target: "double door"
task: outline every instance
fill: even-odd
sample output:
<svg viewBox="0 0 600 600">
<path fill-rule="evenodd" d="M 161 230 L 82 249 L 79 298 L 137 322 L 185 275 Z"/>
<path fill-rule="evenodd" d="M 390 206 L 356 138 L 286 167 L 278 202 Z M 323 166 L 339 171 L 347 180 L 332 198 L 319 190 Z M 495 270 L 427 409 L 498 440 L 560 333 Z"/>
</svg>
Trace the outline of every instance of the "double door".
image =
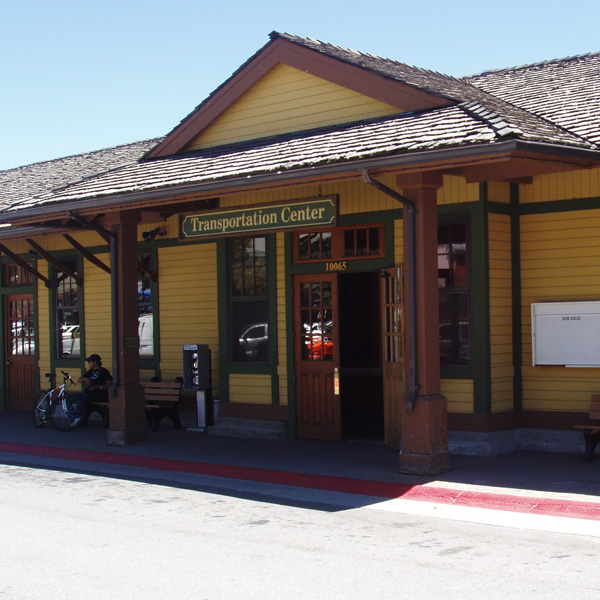
<svg viewBox="0 0 600 600">
<path fill-rule="evenodd" d="M 294 276 L 294 307 L 296 402 L 296 433 L 299 438 L 340 441 L 350 420 L 358 418 L 370 423 L 377 418 L 386 444 L 398 448 L 400 432 L 400 401 L 404 394 L 402 283 L 400 267 L 341 284 L 340 278 L 349 276 L 332 273 Z M 357 318 L 357 309 L 349 310 L 340 304 L 350 305 L 359 296 L 366 299 L 362 308 L 366 319 Z M 364 396 L 357 404 L 356 395 L 361 373 L 368 373 L 370 383 L 358 392 Z M 373 294 L 360 293 L 356 285 L 373 286 Z M 357 324 L 360 319 L 364 323 L 361 329 Z M 379 380 L 374 384 L 373 373 Z M 361 414 L 355 414 L 357 405 Z M 340 348 L 340 339 L 345 347 Z"/>
</svg>

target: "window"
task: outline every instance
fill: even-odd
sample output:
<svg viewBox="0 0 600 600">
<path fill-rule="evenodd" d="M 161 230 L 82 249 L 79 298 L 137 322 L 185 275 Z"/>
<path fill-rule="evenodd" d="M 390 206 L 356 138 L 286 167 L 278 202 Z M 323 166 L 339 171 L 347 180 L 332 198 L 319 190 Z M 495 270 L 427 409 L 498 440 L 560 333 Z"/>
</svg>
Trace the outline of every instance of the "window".
<svg viewBox="0 0 600 600">
<path fill-rule="evenodd" d="M 371 227 L 358 227 L 344 230 L 344 257 L 355 257 L 362 256 L 369 257 L 381 255 L 382 251 L 380 247 L 380 240 L 381 234 L 379 225 Z"/>
<path fill-rule="evenodd" d="M 231 361 L 236 362 L 267 362 L 269 355 L 269 333 L 267 285 L 267 257 L 265 236 L 254 238 L 236 238 L 229 241 L 230 278 L 229 301 L 230 337 Z"/>
<path fill-rule="evenodd" d="M 56 333 L 58 358 L 80 358 L 80 318 L 79 291 L 77 283 L 73 276 L 58 270 L 55 273 L 56 286 L 55 291 L 56 321 L 57 325 Z M 78 266 L 76 260 L 63 260 L 64 269 L 76 275 Z"/>
<path fill-rule="evenodd" d="M 438 225 L 438 273 L 440 326 L 440 357 L 442 365 L 451 366 L 469 366 L 471 351 L 470 320 L 470 298 L 467 223 L 457 221 Z"/>
<path fill-rule="evenodd" d="M 31 285 L 33 281 L 33 277 L 31 273 L 23 268 L 22 266 L 14 264 L 8 264 L 5 268 L 5 286 L 12 287 L 26 285 Z"/>
<path fill-rule="evenodd" d="M 384 224 L 366 225 L 336 228 L 329 231 L 314 231 L 295 233 L 294 252 L 294 262 L 341 260 L 351 260 L 379 258 L 385 256 L 384 229 Z"/>
<path fill-rule="evenodd" d="M 140 344 L 139 352 L 140 358 L 149 358 L 154 356 L 154 316 L 152 298 L 151 263 L 151 256 L 150 252 L 142 252 L 139 256 L 139 264 L 145 268 L 138 268 L 138 332 Z"/>
<path fill-rule="evenodd" d="M 332 235 L 331 231 L 326 231 L 322 232 L 310 232 L 298 234 L 298 254 L 299 260 L 324 259 L 330 259 L 332 255 L 332 244 L 331 246 Z"/>
</svg>

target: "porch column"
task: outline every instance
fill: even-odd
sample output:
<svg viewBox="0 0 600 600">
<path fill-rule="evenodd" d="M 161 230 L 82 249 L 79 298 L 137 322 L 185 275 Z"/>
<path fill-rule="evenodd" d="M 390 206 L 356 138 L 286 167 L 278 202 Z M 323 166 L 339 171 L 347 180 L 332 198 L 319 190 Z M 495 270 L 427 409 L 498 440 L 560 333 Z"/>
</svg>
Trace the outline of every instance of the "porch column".
<svg viewBox="0 0 600 600">
<path fill-rule="evenodd" d="M 139 351 L 137 285 L 138 275 L 137 226 L 141 216 L 139 210 L 131 210 L 109 215 L 111 230 L 116 236 L 116 261 L 112 259 L 113 271 L 116 263 L 116 294 L 112 300 L 115 304 L 117 324 L 113 323 L 113 335 L 118 335 L 114 346 L 118 349 L 113 376 L 118 384 L 116 396 L 110 395 L 109 402 L 109 418 L 108 445 L 117 446 L 127 446 L 148 442 L 148 431 L 145 418 L 144 391 L 139 380 Z"/>
<path fill-rule="evenodd" d="M 426 475 L 447 472 L 450 467 L 450 458 L 448 450 L 447 401 L 441 394 L 439 340 L 439 311 L 437 267 L 437 190 L 442 184 L 442 174 L 425 174 L 399 176 L 397 184 L 415 205 L 416 306 L 417 334 L 416 350 L 418 391 L 412 409 L 407 404 L 407 398 L 402 399 L 400 472 Z"/>
</svg>

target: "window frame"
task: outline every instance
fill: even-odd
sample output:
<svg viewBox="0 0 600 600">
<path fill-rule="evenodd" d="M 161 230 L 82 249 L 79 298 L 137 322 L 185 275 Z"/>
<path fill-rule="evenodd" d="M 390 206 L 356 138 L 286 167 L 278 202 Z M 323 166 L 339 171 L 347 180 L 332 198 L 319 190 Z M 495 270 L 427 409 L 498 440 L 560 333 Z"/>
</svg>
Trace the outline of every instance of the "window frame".
<svg viewBox="0 0 600 600">
<path fill-rule="evenodd" d="M 329 228 L 319 228 L 303 229 L 293 232 L 292 245 L 292 260 L 294 264 L 308 264 L 342 260 L 349 261 L 381 259 L 386 257 L 386 234 L 385 223 L 381 222 L 370 222 L 352 225 L 348 225 Z M 369 235 L 369 230 L 378 229 L 378 238 L 379 252 L 375 254 L 368 254 L 370 253 L 349 255 L 345 254 L 345 241 L 347 233 L 353 231 L 355 239 L 359 230 L 366 230 L 368 239 Z M 300 240 L 301 236 L 312 235 L 322 235 L 329 232 L 331 236 L 331 256 L 320 256 L 316 258 L 301 258 L 300 247 Z"/>
<path fill-rule="evenodd" d="M 271 270 L 271 243 L 269 235 L 251 235 L 237 236 L 227 240 L 226 246 L 227 264 L 227 348 L 228 364 L 235 366 L 265 366 L 270 364 L 274 350 L 274 329 L 271 322 L 272 318 L 271 312 L 272 308 L 270 300 Z M 240 243 L 243 248 L 244 240 L 250 240 L 254 242 L 259 239 L 264 240 L 264 264 L 259 267 L 264 270 L 264 293 L 247 295 L 241 294 L 234 294 L 233 269 L 233 244 Z M 245 326 L 238 327 L 239 331 L 238 335 L 242 332 L 258 325 L 265 325 L 266 330 L 267 346 L 266 355 L 263 352 L 260 339 L 253 347 L 249 348 L 248 352 L 256 352 L 255 356 L 261 359 L 240 360 L 235 351 L 234 322 L 238 314 L 237 310 L 243 304 L 261 304 L 257 311 L 265 315 L 263 323 L 250 323 Z M 256 285 L 256 273 L 257 263 L 255 254 L 253 259 L 254 285 Z M 242 259 L 241 268 L 241 281 L 245 282 L 244 259 Z M 242 283 L 242 291 L 244 291 L 244 283 Z"/>
<path fill-rule="evenodd" d="M 81 361 L 85 354 L 82 350 L 85 346 L 84 341 L 83 320 L 83 286 L 78 285 L 74 279 L 67 275 L 63 278 L 59 279 L 58 274 L 62 272 L 55 266 L 52 266 L 51 274 L 52 288 L 51 292 L 52 296 L 51 328 L 51 332 L 54 339 L 52 344 L 54 355 L 57 361 Z M 70 353 L 66 355 L 62 342 L 62 334 L 57 325 L 64 322 L 59 316 L 63 311 L 76 309 L 78 316 L 78 326 L 79 351 L 77 355 Z M 74 304 L 60 306 L 58 297 L 60 289 L 60 285 L 66 278 L 73 279 L 76 288 L 77 302 Z M 76 255 L 63 256 L 59 261 L 67 267 L 74 266 L 73 272 L 76 274 L 82 274 L 82 259 Z"/>
<path fill-rule="evenodd" d="M 442 215 L 438 220 L 438 279 L 439 281 L 440 233 L 440 228 L 445 227 L 460 226 L 464 227 L 465 258 L 464 262 L 466 273 L 464 285 L 438 286 L 438 302 L 440 318 L 440 364 L 442 368 L 450 368 L 467 369 L 473 367 L 473 314 L 472 297 L 473 293 L 472 286 L 472 249 L 471 220 L 468 214 Z M 454 355 L 451 361 L 445 362 L 443 358 L 442 343 L 446 340 L 441 338 L 442 318 L 442 300 L 452 297 L 464 296 L 466 300 L 466 318 L 468 325 L 468 335 L 461 334 L 461 323 L 451 322 L 450 325 L 454 330 L 450 337 L 451 344 L 455 349 Z M 462 362 L 460 360 L 461 344 L 463 348 L 466 343 L 468 350 L 468 358 Z M 453 273 L 452 265 L 454 253 L 449 253 L 450 272 Z M 459 360 L 456 362 L 456 348 L 458 349 Z M 452 248 L 452 237 L 450 237 L 450 244 Z M 462 318 L 458 314 L 457 318 Z"/>
</svg>

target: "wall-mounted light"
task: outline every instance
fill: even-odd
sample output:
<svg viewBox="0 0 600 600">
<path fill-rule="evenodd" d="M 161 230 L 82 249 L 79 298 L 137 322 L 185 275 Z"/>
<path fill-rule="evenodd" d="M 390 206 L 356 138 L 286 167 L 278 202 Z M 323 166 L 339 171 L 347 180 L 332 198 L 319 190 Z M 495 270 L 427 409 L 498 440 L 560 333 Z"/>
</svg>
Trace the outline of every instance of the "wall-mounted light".
<svg viewBox="0 0 600 600">
<path fill-rule="evenodd" d="M 157 227 L 151 231 L 145 232 L 142 235 L 143 239 L 149 244 L 153 242 L 157 236 L 164 236 L 167 234 L 166 233 L 161 227 Z"/>
</svg>

